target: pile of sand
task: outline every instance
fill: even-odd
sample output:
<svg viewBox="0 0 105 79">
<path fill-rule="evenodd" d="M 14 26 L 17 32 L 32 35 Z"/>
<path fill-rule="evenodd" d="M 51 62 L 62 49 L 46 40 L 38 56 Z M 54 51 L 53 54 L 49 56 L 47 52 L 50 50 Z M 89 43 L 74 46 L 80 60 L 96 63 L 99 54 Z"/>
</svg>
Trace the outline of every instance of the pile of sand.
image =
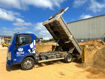
<svg viewBox="0 0 105 79">
<path fill-rule="evenodd" d="M 105 70 L 105 46 L 101 48 L 102 49 L 97 50 L 93 58 L 94 58 L 93 63 L 93 65 L 99 68 L 101 68 Z"/>
<path fill-rule="evenodd" d="M 104 45 L 104 42 L 100 40 L 89 40 L 91 41 L 81 42 L 80 41 L 79 45 L 84 45 L 93 46 L 97 47 L 95 46 L 100 46 Z"/>
<path fill-rule="evenodd" d="M 84 43 L 79 43 L 80 45 L 85 46 L 85 50 L 84 48 L 85 52 L 85 66 L 87 67 L 88 66 L 92 66 L 90 67 L 96 68 L 102 71 L 105 71 L 105 47 L 104 42 L 95 40 L 91 40 L 93 41 L 82 42 Z"/>
<path fill-rule="evenodd" d="M 36 52 L 48 52 L 53 50 L 53 47 L 57 45 L 55 42 L 50 42 L 48 43 L 37 43 L 36 46 Z"/>
</svg>

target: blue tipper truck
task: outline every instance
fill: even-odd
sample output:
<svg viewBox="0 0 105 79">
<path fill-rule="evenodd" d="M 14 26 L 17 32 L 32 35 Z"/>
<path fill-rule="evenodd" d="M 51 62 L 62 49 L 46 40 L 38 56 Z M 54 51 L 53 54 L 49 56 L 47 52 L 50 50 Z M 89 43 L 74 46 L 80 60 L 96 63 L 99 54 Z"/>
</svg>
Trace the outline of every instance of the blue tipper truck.
<svg viewBox="0 0 105 79">
<path fill-rule="evenodd" d="M 33 68 L 35 64 L 44 62 L 48 62 L 58 60 L 63 60 L 67 63 L 71 62 L 74 58 L 75 59 L 77 60 L 81 58 L 81 54 L 82 54 L 80 47 L 77 42 L 68 28 L 66 23 L 64 21 L 62 17 L 62 15 L 67 9 L 68 8 L 60 10 L 60 12 L 50 17 L 47 21 L 43 22 L 43 24 L 49 32 L 50 32 L 54 39 L 58 44 L 59 45 L 55 46 L 53 50 L 49 52 L 44 52 L 42 53 L 34 51 L 36 50 L 36 42 L 35 35 L 30 33 L 15 33 L 12 38 L 11 40 L 11 44 L 8 49 L 7 58 L 7 62 L 8 66 L 11 66 L 15 64 L 20 64 L 22 69 L 24 70 L 28 70 Z"/>
</svg>

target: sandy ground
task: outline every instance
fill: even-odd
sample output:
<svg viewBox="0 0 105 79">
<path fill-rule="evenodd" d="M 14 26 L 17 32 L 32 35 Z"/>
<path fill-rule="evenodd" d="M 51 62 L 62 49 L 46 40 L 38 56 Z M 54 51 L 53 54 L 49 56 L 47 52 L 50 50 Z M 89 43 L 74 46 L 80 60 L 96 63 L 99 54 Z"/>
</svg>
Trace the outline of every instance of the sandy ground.
<svg viewBox="0 0 105 79">
<path fill-rule="evenodd" d="M 64 63 L 59 61 L 51 63 L 42 64 L 36 65 L 33 69 L 26 71 L 20 69 L 19 65 L 14 66 L 10 68 L 8 66 L 6 69 L 6 60 L 7 52 L 7 48 L 0 48 L 0 79 L 105 79 L 105 74 L 101 72 L 97 71 L 94 70 L 90 67 L 85 68 L 80 66 L 81 65 L 73 62 L 74 63 Z"/>
</svg>

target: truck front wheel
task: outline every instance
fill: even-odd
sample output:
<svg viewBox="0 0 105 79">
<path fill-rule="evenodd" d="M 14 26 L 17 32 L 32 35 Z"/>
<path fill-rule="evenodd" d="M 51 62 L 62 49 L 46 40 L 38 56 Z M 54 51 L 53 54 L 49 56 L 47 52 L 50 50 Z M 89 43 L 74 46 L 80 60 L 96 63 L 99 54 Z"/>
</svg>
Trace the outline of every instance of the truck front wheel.
<svg viewBox="0 0 105 79">
<path fill-rule="evenodd" d="M 35 63 L 33 58 L 29 57 L 28 57 L 24 59 L 21 64 L 21 68 L 24 70 L 28 70 L 33 68 Z"/>
</svg>

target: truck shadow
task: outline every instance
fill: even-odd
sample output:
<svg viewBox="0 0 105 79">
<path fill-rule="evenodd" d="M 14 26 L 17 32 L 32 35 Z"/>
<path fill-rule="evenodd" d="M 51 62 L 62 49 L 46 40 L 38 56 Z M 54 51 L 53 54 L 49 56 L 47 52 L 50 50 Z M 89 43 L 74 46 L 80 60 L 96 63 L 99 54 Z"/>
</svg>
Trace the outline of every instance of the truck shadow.
<svg viewBox="0 0 105 79">
<path fill-rule="evenodd" d="M 50 61 L 52 62 L 41 63 L 37 63 L 34 68 L 37 68 L 44 67 L 49 65 L 58 64 L 59 62 L 59 64 L 64 62 L 60 61 Z M 20 65 L 18 64 L 11 66 L 6 65 L 6 69 L 8 72 L 16 70 L 22 70 Z M 37 64 L 37 67 L 36 66 Z"/>
<path fill-rule="evenodd" d="M 48 66 L 48 65 L 61 64 L 65 62 L 61 60 L 62 61 L 56 60 L 58 61 L 53 61 L 41 63 L 37 63 L 34 67 L 34 68 L 38 68 Z M 16 70 L 22 70 L 20 65 L 18 64 L 11 66 L 6 65 L 6 69 L 8 72 Z M 75 61 L 74 60 L 74 62 L 75 62 Z M 76 61 L 76 63 L 77 63 L 77 62 Z"/>
</svg>

